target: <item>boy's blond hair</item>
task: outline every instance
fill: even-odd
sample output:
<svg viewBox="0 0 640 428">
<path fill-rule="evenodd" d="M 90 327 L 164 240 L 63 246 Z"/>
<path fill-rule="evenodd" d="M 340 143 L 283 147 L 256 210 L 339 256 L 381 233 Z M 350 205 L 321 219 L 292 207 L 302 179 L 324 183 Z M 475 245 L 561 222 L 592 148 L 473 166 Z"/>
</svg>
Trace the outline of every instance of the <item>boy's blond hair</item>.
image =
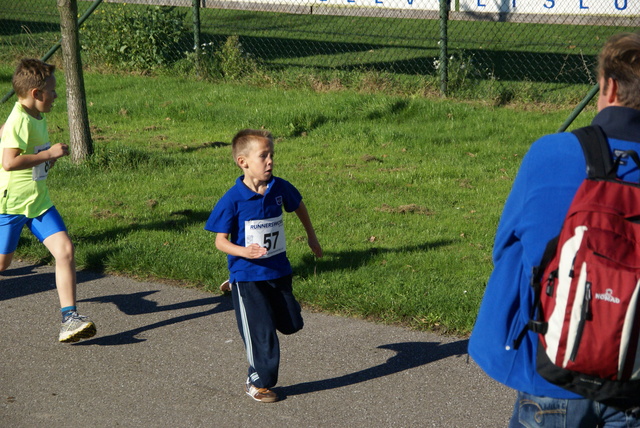
<svg viewBox="0 0 640 428">
<path fill-rule="evenodd" d="M 232 153 L 234 161 L 238 164 L 238 157 L 242 155 L 247 155 L 252 142 L 259 140 L 264 140 L 266 139 L 272 148 L 274 144 L 272 135 L 268 130 L 245 129 L 240 131 L 233 137 L 232 144 Z"/>
<path fill-rule="evenodd" d="M 27 58 L 20 61 L 13 75 L 12 80 L 13 88 L 19 98 L 23 98 L 27 97 L 30 91 L 35 88 L 41 90 L 45 87 L 47 79 L 53 75 L 55 71 L 55 66 L 36 59 Z"/>
<path fill-rule="evenodd" d="M 608 78 L 615 80 L 618 86 L 617 93 L 620 104 L 624 106 L 640 110 L 640 70 L 640 34 L 636 33 L 620 33 L 609 38 L 598 57 L 598 69 L 599 77 L 604 79 L 604 86 L 601 91 L 607 90 Z"/>
</svg>

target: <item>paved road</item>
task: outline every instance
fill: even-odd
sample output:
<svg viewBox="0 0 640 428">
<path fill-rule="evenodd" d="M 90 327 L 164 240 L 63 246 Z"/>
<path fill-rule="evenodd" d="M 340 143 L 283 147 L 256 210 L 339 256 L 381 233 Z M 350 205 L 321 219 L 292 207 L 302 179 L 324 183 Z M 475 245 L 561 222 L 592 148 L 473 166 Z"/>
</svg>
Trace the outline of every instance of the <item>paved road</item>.
<svg viewBox="0 0 640 428">
<path fill-rule="evenodd" d="M 299 334 L 281 337 L 282 357 L 279 386 L 275 389 L 283 400 L 273 404 L 256 403 L 242 391 L 246 373 L 244 350 L 237 331 L 230 298 L 155 282 L 140 282 L 125 278 L 79 271 L 78 295 L 80 312 L 92 316 L 99 330 L 95 338 L 74 344 L 57 343 L 59 314 L 52 267 L 16 262 L 9 271 L 0 274 L 0 338 L 3 348 L 0 369 L 0 427 L 278 427 L 506 427 L 515 394 L 486 377 L 466 355 L 467 340 L 304 311 L 305 327 Z"/>
</svg>

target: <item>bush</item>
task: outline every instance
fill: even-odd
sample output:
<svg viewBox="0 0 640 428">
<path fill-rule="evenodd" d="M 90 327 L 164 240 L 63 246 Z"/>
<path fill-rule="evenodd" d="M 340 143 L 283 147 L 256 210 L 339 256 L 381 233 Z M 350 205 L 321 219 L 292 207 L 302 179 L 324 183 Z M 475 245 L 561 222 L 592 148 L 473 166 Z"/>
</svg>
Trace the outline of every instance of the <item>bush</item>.
<svg viewBox="0 0 640 428">
<path fill-rule="evenodd" d="M 145 71 L 169 64 L 179 59 L 180 51 L 177 45 L 188 33 L 184 24 L 185 13 L 178 13 L 174 7 L 155 7 L 133 8 L 129 5 L 118 5 L 95 12 L 92 18 L 81 30 L 82 47 L 93 64 L 130 70 Z"/>
<path fill-rule="evenodd" d="M 214 80 L 237 81 L 242 81 L 262 72 L 259 62 L 252 57 L 250 53 L 246 52 L 243 48 L 238 35 L 231 35 L 222 43 L 211 42 L 202 44 L 199 50 L 195 50 L 190 52 L 185 52 L 184 58 L 176 63 L 171 67 L 170 71 L 184 75 L 197 76 L 202 78 Z"/>
<path fill-rule="evenodd" d="M 244 51 L 237 35 L 228 37 L 222 47 L 215 54 L 216 62 L 222 75 L 225 79 L 234 80 L 250 74 L 257 70 L 257 63 L 251 58 L 249 54 Z"/>
</svg>

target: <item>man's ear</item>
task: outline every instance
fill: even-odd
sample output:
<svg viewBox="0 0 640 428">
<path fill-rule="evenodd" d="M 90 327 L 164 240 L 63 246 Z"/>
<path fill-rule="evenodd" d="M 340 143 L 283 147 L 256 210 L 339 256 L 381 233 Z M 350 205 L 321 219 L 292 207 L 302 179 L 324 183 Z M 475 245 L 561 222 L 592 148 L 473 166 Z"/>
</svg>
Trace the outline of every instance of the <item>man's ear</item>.
<svg viewBox="0 0 640 428">
<path fill-rule="evenodd" d="M 607 78 L 607 89 L 605 95 L 607 101 L 609 105 L 618 105 L 618 97 L 617 93 L 618 89 L 618 84 L 616 80 L 612 78 Z"/>
<path fill-rule="evenodd" d="M 245 156 L 241 155 L 239 155 L 236 160 L 236 162 L 239 167 L 244 169 L 247 165 L 246 159 Z"/>
</svg>

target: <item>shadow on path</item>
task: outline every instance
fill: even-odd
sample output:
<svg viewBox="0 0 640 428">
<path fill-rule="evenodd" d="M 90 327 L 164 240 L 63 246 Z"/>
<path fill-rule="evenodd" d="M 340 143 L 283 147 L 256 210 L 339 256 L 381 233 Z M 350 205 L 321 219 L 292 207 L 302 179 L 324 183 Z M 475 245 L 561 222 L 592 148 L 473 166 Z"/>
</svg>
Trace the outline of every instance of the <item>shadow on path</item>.
<svg viewBox="0 0 640 428">
<path fill-rule="evenodd" d="M 226 300 L 229 305 L 232 305 L 230 298 L 222 296 L 209 297 L 166 305 L 159 305 L 154 301 L 146 299 L 147 296 L 158 292 L 161 290 L 150 290 L 128 294 L 117 294 L 87 298 L 80 301 L 85 302 L 112 303 L 122 312 L 127 315 L 137 315 L 199 307 L 218 303 L 223 304 Z"/>
<path fill-rule="evenodd" d="M 33 264 L 14 268 L 11 267 L 5 271 L 0 273 L 0 301 L 17 298 L 48 291 L 55 290 L 55 272 L 38 273 L 36 268 L 44 266 L 41 264 Z M 104 275 L 96 273 L 83 271 L 77 271 L 77 283 L 79 284 L 103 277 Z"/>
<path fill-rule="evenodd" d="M 409 342 L 384 345 L 377 347 L 381 349 L 389 349 L 398 353 L 394 356 L 388 359 L 385 363 L 356 372 L 338 377 L 293 385 L 274 389 L 282 399 L 291 396 L 304 394 L 343 387 L 359 383 L 389 375 L 430 363 L 455 355 L 461 356 L 467 354 L 468 339 L 442 344 L 435 342 Z"/>
<path fill-rule="evenodd" d="M 130 316 L 192 308 L 215 305 L 207 310 L 166 319 L 161 321 L 111 335 L 98 337 L 75 344 L 74 346 L 98 345 L 103 346 L 124 345 L 147 341 L 145 338 L 135 337 L 141 333 L 158 328 L 164 327 L 234 309 L 231 299 L 225 296 L 218 296 L 199 299 L 167 305 L 159 305 L 155 302 L 145 299 L 149 295 L 157 292 L 160 290 L 152 290 L 129 294 L 121 294 L 97 297 L 82 300 L 82 302 L 89 302 L 112 303 L 123 313 Z"/>
</svg>

